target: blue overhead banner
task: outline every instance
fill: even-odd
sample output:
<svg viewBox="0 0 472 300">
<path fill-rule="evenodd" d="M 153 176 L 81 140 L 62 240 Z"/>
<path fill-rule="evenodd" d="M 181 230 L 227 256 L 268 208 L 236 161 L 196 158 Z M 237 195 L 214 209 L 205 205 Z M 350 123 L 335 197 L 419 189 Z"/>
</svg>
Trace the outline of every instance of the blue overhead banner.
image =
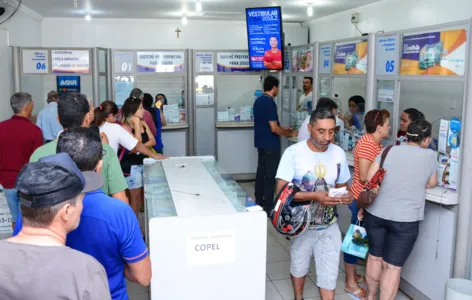
<svg viewBox="0 0 472 300">
<path fill-rule="evenodd" d="M 65 93 L 74 92 L 80 93 L 80 76 L 57 76 L 57 90 L 60 95 Z"/>
<path fill-rule="evenodd" d="M 247 29 L 248 35 L 248 44 L 250 60 L 250 68 L 256 70 L 283 70 L 283 38 L 282 20 L 281 7 L 266 7 L 264 8 L 247 8 L 246 11 Z"/>
</svg>

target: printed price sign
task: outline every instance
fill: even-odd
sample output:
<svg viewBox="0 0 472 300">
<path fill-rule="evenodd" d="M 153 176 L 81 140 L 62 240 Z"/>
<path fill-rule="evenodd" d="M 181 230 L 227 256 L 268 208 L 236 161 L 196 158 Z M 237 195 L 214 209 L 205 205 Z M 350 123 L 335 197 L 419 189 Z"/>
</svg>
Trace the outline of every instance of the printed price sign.
<svg viewBox="0 0 472 300">
<path fill-rule="evenodd" d="M 12 231 L 11 223 L 12 221 L 12 216 L 6 199 L 4 195 L 2 187 L 0 185 L 0 236 L 5 235 L 10 235 Z"/>
<path fill-rule="evenodd" d="M 376 75 L 385 75 L 389 76 L 398 74 L 399 62 L 398 63 L 399 51 L 399 38 L 395 35 L 390 36 L 385 36 L 377 37 L 376 42 Z"/>
<path fill-rule="evenodd" d="M 22 49 L 22 70 L 23 74 L 49 74 L 49 55 L 47 50 L 37 49 Z"/>
</svg>

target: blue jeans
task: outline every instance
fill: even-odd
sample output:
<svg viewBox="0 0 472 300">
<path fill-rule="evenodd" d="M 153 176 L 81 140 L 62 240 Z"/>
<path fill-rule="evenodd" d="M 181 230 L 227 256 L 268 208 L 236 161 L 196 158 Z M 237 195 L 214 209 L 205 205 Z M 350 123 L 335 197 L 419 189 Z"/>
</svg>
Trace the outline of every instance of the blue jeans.
<svg viewBox="0 0 472 300">
<path fill-rule="evenodd" d="M 358 220 L 357 218 L 358 210 L 359 210 L 356 206 L 356 200 L 355 200 L 348 206 L 352 214 L 351 215 L 351 224 L 356 224 Z M 357 264 L 357 261 L 358 257 L 348 254 L 344 253 L 344 262 L 348 264 Z M 363 226 L 363 224 L 361 221 L 361 226 Z"/>
<path fill-rule="evenodd" d="M 12 217 L 12 222 L 16 222 L 16 221 L 18 217 L 20 207 L 17 189 L 13 188 L 14 189 L 4 189 L 4 194 L 6 198 Z"/>
</svg>

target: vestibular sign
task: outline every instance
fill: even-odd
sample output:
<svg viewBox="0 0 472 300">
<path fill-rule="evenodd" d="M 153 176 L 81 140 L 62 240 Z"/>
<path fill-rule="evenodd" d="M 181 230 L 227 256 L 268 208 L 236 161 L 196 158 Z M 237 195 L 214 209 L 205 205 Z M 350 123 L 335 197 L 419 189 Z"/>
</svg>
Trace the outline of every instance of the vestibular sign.
<svg viewBox="0 0 472 300">
<path fill-rule="evenodd" d="M 187 264 L 192 265 L 207 265 L 218 264 L 235 263 L 235 239 L 234 232 L 227 231 L 225 232 L 197 233 L 187 236 L 186 243 L 186 252 Z"/>
</svg>

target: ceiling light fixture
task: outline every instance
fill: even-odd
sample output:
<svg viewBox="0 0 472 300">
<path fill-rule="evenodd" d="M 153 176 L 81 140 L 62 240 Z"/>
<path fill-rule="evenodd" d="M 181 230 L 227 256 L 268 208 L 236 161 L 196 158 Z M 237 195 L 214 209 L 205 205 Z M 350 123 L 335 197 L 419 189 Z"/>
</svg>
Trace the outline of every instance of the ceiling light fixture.
<svg viewBox="0 0 472 300">
<path fill-rule="evenodd" d="M 85 17 L 86 22 L 87 21 L 90 21 L 92 18 L 90 14 L 88 12 Z"/>
<path fill-rule="evenodd" d="M 202 10 L 202 2 L 199 0 L 197 0 L 196 5 L 196 12 L 201 12 Z"/>
<path fill-rule="evenodd" d="M 188 24 L 188 20 L 186 16 L 184 15 L 182 18 L 181 23 L 182 21 L 182 25 L 184 25 L 184 26 Z"/>
<path fill-rule="evenodd" d="M 310 4 L 310 6 L 308 6 L 307 13 L 309 17 L 312 17 L 313 15 L 313 8 Z"/>
</svg>

